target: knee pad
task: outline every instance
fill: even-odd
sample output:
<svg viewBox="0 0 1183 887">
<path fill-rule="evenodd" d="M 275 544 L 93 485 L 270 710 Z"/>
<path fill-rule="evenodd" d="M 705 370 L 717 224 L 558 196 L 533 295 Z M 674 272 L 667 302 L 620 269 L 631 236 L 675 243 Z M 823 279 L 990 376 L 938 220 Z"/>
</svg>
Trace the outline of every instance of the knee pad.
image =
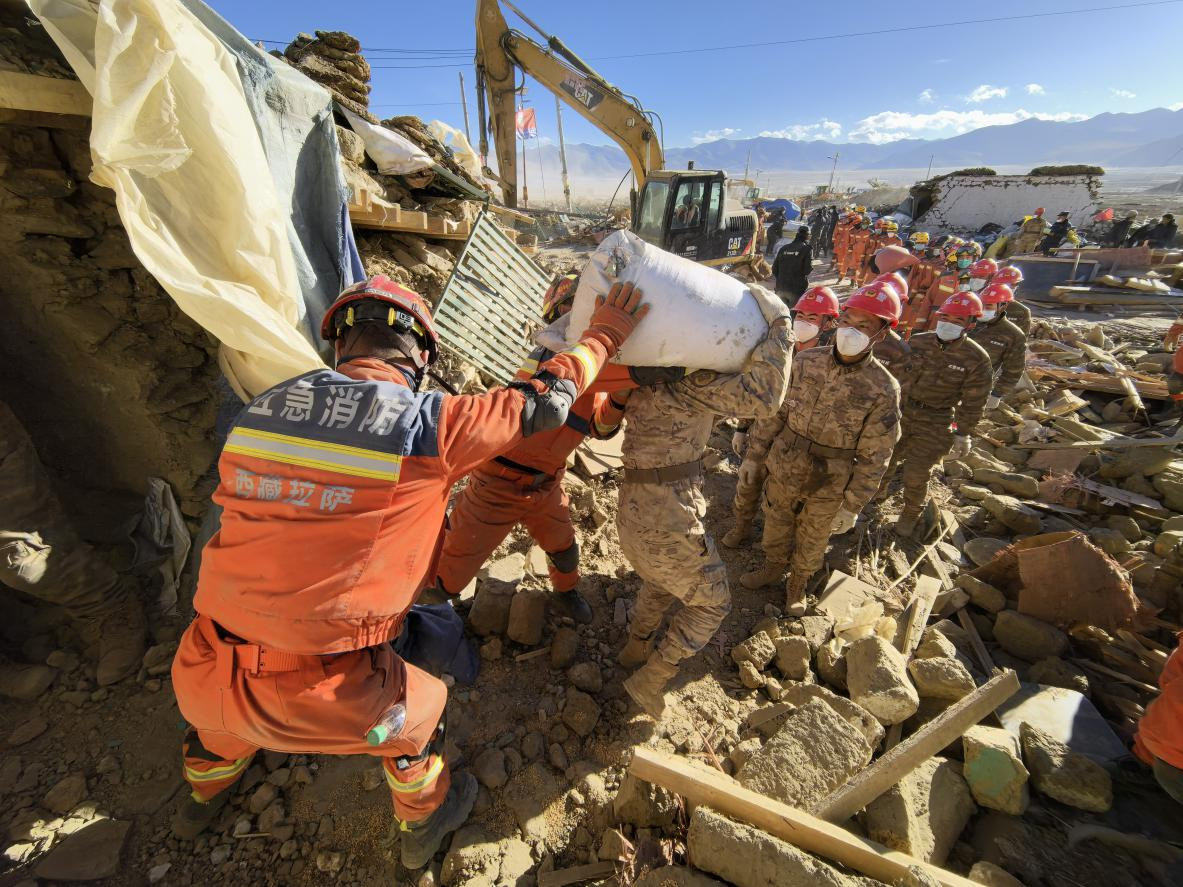
<svg viewBox="0 0 1183 887">
<path fill-rule="evenodd" d="M 577 540 L 567 548 L 557 552 L 547 552 L 547 557 L 551 564 L 561 573 L 570 573 L 578 571 L 580 550 Z"/>
<path fill-rule="evenodd" d="M 566 422 L 570 407 L 578 395 L 578 389 L 573 381 L 560 378 L 544 370 L 528 380 L 511 383 L 510 387 L 521 391 L 525 399 L 522 411 L 522 437 L 528 437 L 536 433 L 553 430 L 560 427 Z M 541 382 L 544 388 L 540 391 L 534 382 Z"/>
</svg>

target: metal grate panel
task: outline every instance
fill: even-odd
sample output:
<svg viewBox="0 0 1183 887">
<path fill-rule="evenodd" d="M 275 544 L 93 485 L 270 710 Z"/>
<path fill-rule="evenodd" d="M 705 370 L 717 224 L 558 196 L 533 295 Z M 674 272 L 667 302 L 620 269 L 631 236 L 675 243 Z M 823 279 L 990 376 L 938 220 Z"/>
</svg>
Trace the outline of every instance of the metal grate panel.
<svg viewBox="0 0 1183 887">
<path fill-rule="evenodd" d="M 541 326 L 541 302 L 551 277 L 521 251 L 492 220 L 488 214 L 482 211 L 435 308 L 434 319 L 441 336 L 449 346 L 471 363 L 503 383 L 510 381 L 532 347 L 530 334 Z"/>
</svg>

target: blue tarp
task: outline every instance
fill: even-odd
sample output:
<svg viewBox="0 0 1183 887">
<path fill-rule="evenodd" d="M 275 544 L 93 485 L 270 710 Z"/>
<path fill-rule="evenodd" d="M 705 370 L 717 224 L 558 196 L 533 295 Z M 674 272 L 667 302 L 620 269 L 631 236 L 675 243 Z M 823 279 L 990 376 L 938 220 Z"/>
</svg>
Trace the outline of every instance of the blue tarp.
<svg viewBox="0 0 1183 887">
<path fill-rule="evenodd" d="M 783 209 L 786 220 L 793 220 L 797 219 L 801 216 L 802 212 L 799 206 L 793 200 L 782 198 L 780 199 L 762 201 L 761 206 L 766 210 L 770 212 L 776 209 Z"/>
</svg>

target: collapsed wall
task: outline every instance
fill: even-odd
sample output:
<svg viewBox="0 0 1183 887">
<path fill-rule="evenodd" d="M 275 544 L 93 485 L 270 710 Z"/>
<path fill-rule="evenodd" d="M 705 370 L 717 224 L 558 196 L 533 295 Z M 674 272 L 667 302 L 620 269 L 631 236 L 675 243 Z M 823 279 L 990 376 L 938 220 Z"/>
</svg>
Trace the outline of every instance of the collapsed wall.
<svg viewBox="0 0 1183 887">
<path fill-rule="evenodd" d="M 1100 178 L 1093 175 L 1043 176 L 953 175 L 940 180 L 932 205 L 917 222 L 928 229 L 940 231 L 977 231 L 987 224 L 1007 225 L 1033 213 L 1038 206 L 1046 208 L 1045 218 L 1053 220 L 1058 212 L 1067 211 L 1074 226 L 1086 225 L 1099 208 Z"/>
</svg>

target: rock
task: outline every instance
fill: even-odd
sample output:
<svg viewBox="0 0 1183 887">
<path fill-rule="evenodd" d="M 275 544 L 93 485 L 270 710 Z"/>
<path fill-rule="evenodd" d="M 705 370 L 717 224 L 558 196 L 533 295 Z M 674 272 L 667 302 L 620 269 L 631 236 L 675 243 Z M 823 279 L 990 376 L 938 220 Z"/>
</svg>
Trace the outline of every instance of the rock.
<svg viewBox="0 0 1183 887">
<path fill-rule="evenodd" d="M 1162 471 L 1155 474 L 1151 479 L 1152 487 L 1162 498 L 1164 506 L 1172 511 L 1183 512 L 1183 461 L 1176 460 L 1171 462 L 1169 466 Z"/>
<path fill-rule="evenodd" d="M 580 640 L 578 632 L 566 625 L 556 630 L 551 642 L 550 651 L 550 668 L 555 669 L 565 669 L 573 663 L 578 653 Z"/>
<path fill-rule="evenodd" d="M 744 686 L 750 689 L 758 689 L 764 686 L 765 680 L 763 676 L 752 662 L 748 661 L 740 662 L 739 674 L 741 682 Z"/>
<path fill-rule="evenodd" d="M 976 685 L 971 675 L 964 665 L 955 658 L 935 657 L 934 658 L 914 659 L 908 663 L 908 671 L 914 682 L 919 697 L 953 700 L 959 700 L 974 690 Z"/>
<path fill-rule="evenodd" d="M 1024 722 L 1019 725 L 1023 759 L 1030 774 L 1031 782 L 1040 793 L 1067 805 L 1092 812 L 1103 813 L 1111 808 L 1113 800 L 1111 777 L 1103 767 L 1084 755 L 1074 751 L 1050 735 Z"/>
<path fill-rule="evenodd" d="M 968 874 L 969 880 L 987 887 L 1026 887 L 1022 882 L 995 864 L 983 860 L 975 863 L 971 868 Z"/>
<path fill-rule="evenodd" d="M 603 679 L 598 665 L 593 662 L 582 662 L 571 667 L 567 673 L 568 680 L 577 688 L 588 693 L 599 693 L 603 688 Z"/>
<path fill-rule="evenodd" d="M 142 667 L 146 670 L 150 671 L 158 666 L 167 664 L 171 666 L 171 664 L 177 645 L 173 643 L 156 644 L 149 648 L 145 653 L 142 662 Z"/>
<path fill-rule="evenodd" d="M 1068 638 L 1063 632 L 1051 625 L 1013 610 L 1004 610 L 998 614 L 994 630 L 995 638 L 1005 651 L 1031 663 L 1045 658 L 1062 656 L 1068 648 Z"/>
<path fill-rule="evenodd" d="M 536 760 L 541 757 L 546 748 L 546 743 L 545 738 L 541 733 L 534 731 L 530 731 L 524 736 L 521 743 L 521 752 L 524 757 L 531 761 Z"/>
<path fill-rule="evenodd" d="M 821 699 L 814 699 L 797 709 L 777 732 L 746 763 L 737 779 L 745 787 L 793 806 L 808 809 L 862 769 L 871 759 L 872 751 L 863 734 Z"/>
<path fill-rule="evenodd" d="M 468 624 L 477 635 L 485 637 L 495 634 L 504 634 L 509 624 L 510 610 L 514 594 L 514 586 L 503 583 L 490 581 L 481 583 L 474 598 L 468 617 Z"/>
<path fill-rule="evenodd" d="M 819 647 L 816 657 L 816 664 L 818 675 L 831 686 L 841 690 L 847 690 L 847 665 L 845 655 L 845 645 L 836 638 Z"/>
<path fill-rule="evenodd" d="M 969 788 L 961 774 L 960 764 L 943 758 L 933 757 L 924 762 L 866 808 L 865 821 L 868 838 L 932 864 L 941 865 L 976 809 Z"/>
<path fill-rule="evenodd" d="M 88 790 L 85 776 L 80 773 L 75 773 L 65 777 L 55 784 L 44 797 L 43 802 L 44 806 L 55 813 L 64 814 L 68 813 L 87 797 Z"/>
<path fill-rule="evenodd" d="M 804 637 L 795 637 L 779 637 L 775 643 L 775 656 L 777 668 L 785 678 L 796 681 L 801 681 L 810 673 L 811 647 L 809 641 Z"/>
<path fill-rule="evenodd" d="M 964 758 L 963 775 L 975 800 L 979 805 L 1015 816 L 1022 815 L 1029 803 L 1028 772 L 1022 761 L 1018 739 L 1006 729 L 977 725 L 968 729 L 962 737 Z"/>
<path fill-rule="evenodd" d="M 53 650 L 45 660 L 45 664 L 50 667 L 59 669 L 62 672 L 67 674 L 77 669 L 80 663 L 79 657 L 75 654 L 71 652 L 63 650 Z"/>
<path fill-rule="evenodd" d="M 570 690 L 567 695 L 566 702 L 562 714 L 562 722 L 581 737 L 586 737 L 591 733 L 600 717 L 600 707 L 591 696 L 579 690 Z"/>
<path fill-rule="evenodd" d="M 511 553 L 490 563 L 480 571 L 481 579 L 515 585 L 522 580 L 525 572 L 526 556 L 520 553 Z"/>
<path fill-rule="evenodd" d="M 908 678 L 906 662 L 901 654 L 885 640 L 873 635 L 850 644 L 845 657 L 847 662 L 847 681 L 851 699 L 872 714 L 884 725 L 901 723 L 917 711 L 920 698 Z"/>
<path fill-rule="evenodd" d="M 472 770 L 478 781 L 491 791 L 495 791 L 501 788 L 508 780 L 508 775 L 506 771 L 506 761 L 504 752 L 498 748 L 487 748 L 478 755 L 473 763 Z"/>
<path fill-rule="evenodd" d="M 971 501 L 982 501 L 993 493 L 988 487 L 967 483 L 963 483 L 958 489 L 959 494 L 964 498 Z"/>
<path fill-rule="evenodd" d="M 973 478 L 975 483 L 999 487 L 1009 495 L 1021 498 L 1032 499 L 1037 497 L 1039 493 L 1038 481 L 1034 478 L 1026 475 L 984 468 L 974 469 Z"/>
<path fill-rule="evenodd" d="M 1006 540 L 985 536 L 981 536 L 967 541 L 963 547 L 964 554 L 977 566 L 982 566 L 992 561 L 998 553 L 1010 544 Z"/>
<path fill-rule="evenodd" d="M 754 827 L 730 820 L 704 806 L 699 806 L 693 813 L 687 838 L 687 852 L 692 865 L 738 887 L 854 887 L 858 882 L 792 845 Z"/>
<path fill-rule="evenodd" d="M 20 701 L 31 702 L 41 697 L 55 680 L 58 674 L 57 669 L 44 665 L 28 665 L 6 664 L 0 667 L 0 695 Z"/>
<path fill-rule="evenodd" d="M 269 833 L 274 837 L 285 840 L 291 835 L 276 835 L 275 833 L 285 818 L 285 813 L 282 801 L 277 800 L 264 810 L 259 816 L 257 826 L 257 831 Z"/>
<path fill-rule="evenodd" d="M 983 500 L 982 504 L 989 513 L 1011 530 L 1022 535 L 1031 535 L 1038 534 L 1043 528 L 1041 513 L 1010 496 L 992 495 Z"/>
<path fill-rule="evenodd" d="M 315 860 L 315 864 L 318 871 L 326 873 L 334 873 L 338 872 L 343 868 L 345 861 L 345 855 L 339 851 L 319 850 L 316 855 Z"/>
<path fill-rule="evenodd" d="M 1116 557 L 1126 554 L 1130 551 L 1130 541 L 1119 531 L 1106 528 L 1094 527 L 1088 531 L 1089 538 L 1096 546 L 1106 553 Z"/>
<path fill-rule="evenodd" d="M 772 660 L 776 653 L 776 648 L 772 640 L 766 632 L 761 631 L 731 649 L 731 657 L 738 666 L 749 661 L 757 671 L 764 669 Z"/>
<path fill-rule="evenodd" d="M 647 870 L 644 874 L 632 883 L 632 887 L 727 887 L 724 883 L 692 868 L 685 866 L 669 865 Z"/>
<path fill-rule="evenodd" d="M 729 757 L 737 773 L 744 767 L 751 756 L 760 750 L 762 743 L 760 739 L 753 737 L 742 741 L 734 746 Z"/>
<path fill-rule="evenodd" d="M 569 765 L 568 757 L 561 744 L 554 742 L 549 745 L 548 750 L 548 763 L 557 770 L 561 772 L 565 772 Z"/>
<path fill-rule="evenodd" d="M 632 845 L 620 831 L 614 828 L 610 828 L 605 830 L 602 836 L 597 853 L 597 858 L 602 861 L 609 861 L 616 862 L 626 859 L 632 850 Z"/>
<path fill-rule="evenodd" d="M 935 627 L 931 627 L 924 630 L 921 641 L 913 655 L 913 659 L 952 658 L 957 658 L 959 654 L 959 649 L 949 637 Z"/>
<path fill-rule="evenodd" d="M 781 701 L 796 706 L 803 706 L 813 699 L 820 699 L 828 704 L 836 713 L 861 732 L 869 747 L 876 749 L 883 738 L 885 732 L 882 726 L 872 714 L 848 698 L 838 695 L 819 685 L 804 683 L 792 683 L 784 686 L 782 690 Z"/>
<path fill-rule="evenodd" d="M 501 658 L 503 651 L 503 646 L 500 637 L 494 636 L 480 646 L 480 654 L 482 659 L 486 661 L 495 661 Z"/>
<path fill-rule="evenodd" d="M 976 606 L 991 613 L 996 613 L 1006 608 L 1008 600 L 1002 591 L 968 574 L 964 573 L 957 577 L 955 584 L 969 594 L 971 602 Z"/>
<path fill-rule="evenodd" d="M 278 796 L 278 789 L 270 783 L 265 782 L 257 788 L 251 796 L 247 804 L 247 808 L 253 815 L 259 815 L 273 803 Z"/>
<path fill-rule="evenodd" d="M 34 868 L 34 873 L 38 878 L 53 881 L 84 881 L 97 880 L 115 875 L 119 868 L 120 859 L 131 823 L 102 819 L 70 835 L 52 849 Z"/>
<path fill-rule="evenodd" d="M 472 885 L 476 887 L 493 887 L 497 885 L 517 885 L 521 877 L 532 867 L 529 846 L 517 838 L 498 841 L 481 825 L 465 825 L 455 832 L 440 871 L 441 882 L 448 887 L 459 885 Z"/>
<path fill-rule="evenodd" d="M 812 615 L 799 618 L 793 625 L 800 627 L 802 636 L 807 640 L 814 653 L 832 638 L 835 620 L 828 616 L 822 615 Z"/>
<path fill-rule="evenodd" d="M 653 827 L 667 829 L 672 827 L 679 810 L 679 805 L 669 791 L 638 779 L 632 773 L 626 773 L 614 798 L 612 808 L 615 820 L 644 828 Z"/>
<path fill-rule="evenodd" d="M 540 589 L 521 589 L 512 598 L 506 635 L 512 640 L 526 646 L 534 646 L 540 643 L 545 629 L 550 596 L 547 592 Z"/>
<path fill-rule="evenodd" d="M 1156 556 L 1165 558 L 1171 554 L 1183 541 L 1183 530 L 1169 530 L 1159 534 L 1154 541 L 1153 551 Z"/>
<path fill-rule="evenodd" d="M 1089 680 L 1086 673 L 1077 667 L 1057 657 L 1049 657 L 1038 661 L 1028 669 L 1025 680 L 1049 686 L 1054 686 L 1076 691 L 1086 696 L 1092 695 Z"/>
<path fill-rule="evenodd" d="M 266 781 L 279 788 L 286 786 L 290 780 L 292 775 L 292 770 L 287 767 L 282 767 L 273 771 L 267 775 Z"/>
</svg>

